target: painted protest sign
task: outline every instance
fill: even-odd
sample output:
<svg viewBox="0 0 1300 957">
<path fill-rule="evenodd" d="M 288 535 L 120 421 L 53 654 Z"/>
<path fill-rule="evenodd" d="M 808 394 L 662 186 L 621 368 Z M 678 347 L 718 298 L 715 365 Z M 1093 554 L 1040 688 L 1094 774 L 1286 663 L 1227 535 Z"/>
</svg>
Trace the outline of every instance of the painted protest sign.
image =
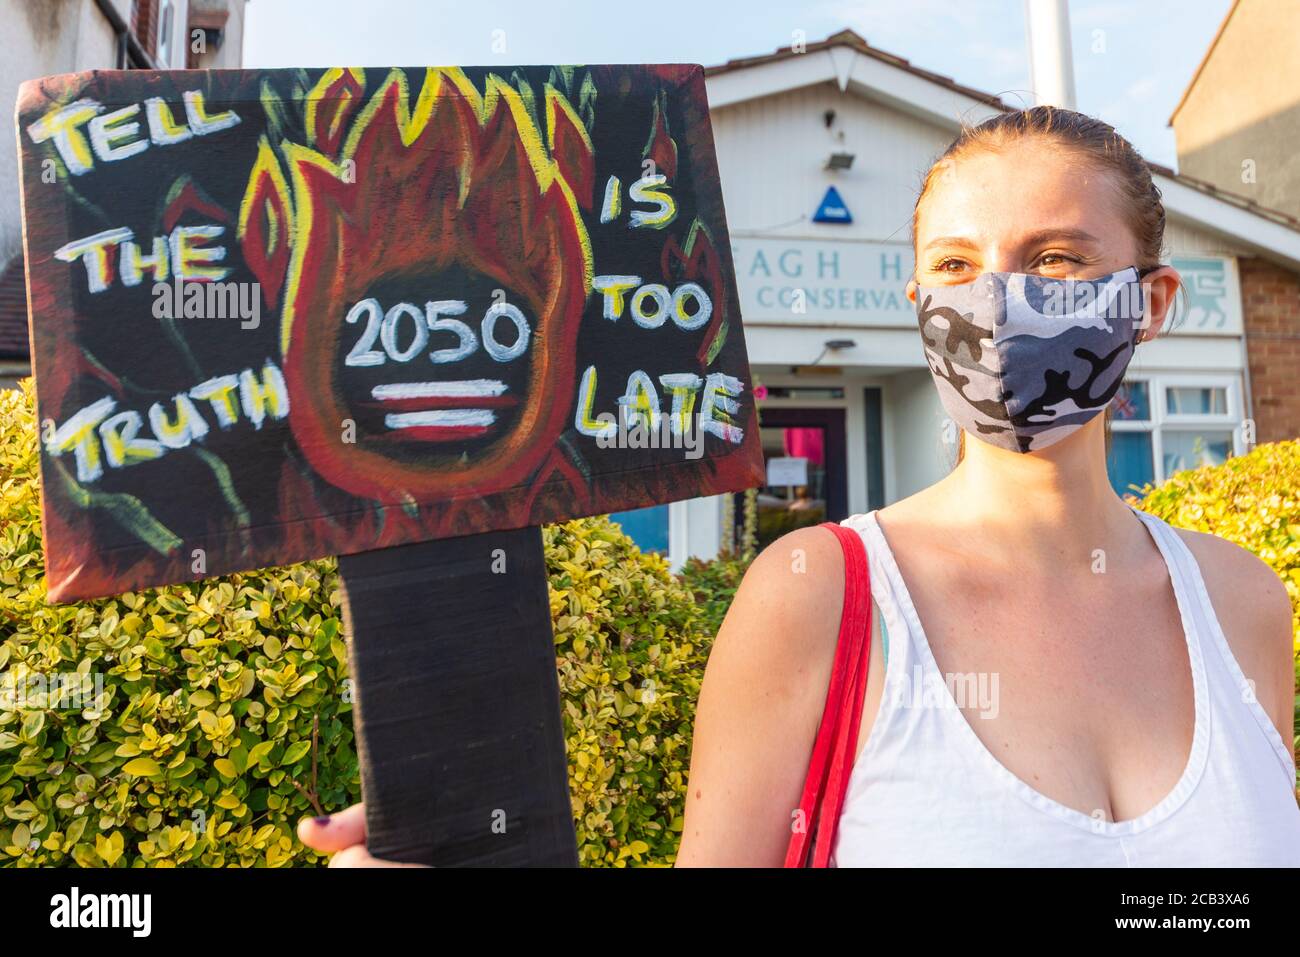
<svg viewBox="0 0 1300 957">
<path fill-rule="evenodd" d="M 18 117 L 32 343 L 41 423 L 45 537 L 50 599 L 70 600 L 269 565 L 539 523 L 744 488 L 762 482 L 761 457 L 702 71 L 696 66 L 523 67 L 87 73 L 32 81 L 20 93 Z"/>
</svg>

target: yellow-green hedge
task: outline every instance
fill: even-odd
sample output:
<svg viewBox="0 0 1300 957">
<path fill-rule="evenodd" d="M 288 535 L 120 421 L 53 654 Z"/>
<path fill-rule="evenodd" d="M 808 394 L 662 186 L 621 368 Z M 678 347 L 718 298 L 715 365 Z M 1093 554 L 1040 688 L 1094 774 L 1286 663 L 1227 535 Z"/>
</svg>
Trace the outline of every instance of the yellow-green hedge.
<svg viewBox="0 0 1300 957">
<path fill-rule="evenodd" d="M 18 702 L 0 697 L 0 866 L 283 866 L 321 863 L 322 858 L 296 841 L 295 822 L 319 809 L 337 811 L 360 798 L 334 561 L 313 562 L 70 605 L 46 605 L 39 516 L 37 443 L 30 379 L 18 390 L 0 391 L 0 680 L 30 691 L 27 676 L 78 673 L 87 689 L 101 681 L 103 695 L 77 711 L 35 695 Z M 668 864 L 678 843 L 694 708 L 710 635 L 689 592 L 670 575 L 663 558 L 642 553 L 606 518 L 547 527 L 545 539 L 574 809 L 581 860 L 586 865 Z"/>
<path fill-rule="evenodd" d="M 1159 486 L 1146 485 L 1136 506 L 1180 528 L 1211 533 L 1247 548 L 1275 570 L 1285 584 L 1292 601 L 1297 649 L 1300 653 L 1300 439 L 1260 445 L 1247 454 L 1228 459 L 1225 463 L 1177 473 Z"/>
<path fill-rule="evenodd" d="M 694 713 L 712 634 L 688 590 L 672 577 L 662 556 L 642 553 L 616 526 L 603 517 L 544 528 L 573 799 L 581 863 L 585 865 L 668 864 L 674 859 L 681 831 Z"/>
</svg>

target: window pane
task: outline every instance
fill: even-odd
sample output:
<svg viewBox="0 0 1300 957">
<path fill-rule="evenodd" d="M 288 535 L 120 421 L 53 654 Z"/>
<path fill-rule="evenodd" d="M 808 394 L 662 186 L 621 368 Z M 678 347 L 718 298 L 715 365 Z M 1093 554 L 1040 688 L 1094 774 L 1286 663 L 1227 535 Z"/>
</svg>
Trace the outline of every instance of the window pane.
<svg viewBox="0 0 1300 957">
<path fill-rule="evenodd" d="M 1162 434 L 1164 473 L 1167 477 L 1178 471 L 1219 464 L 1232 455 L 1232 432 L 1225 430 L 1200 432 L 1188 431 L 1167 431 Z"/>
<path fill-rule="evenodd" d="M 171 65 L 171 53 L 173 26 L 173 10 L 170 2 L 164 0 L 159 25 L 159 34 L 160 64 L 165 67 Z"/>
<path fill-rule="evenodd" d="M 1112 401 L 1112 419 L 1123 421 L 1146 421 L 1150 419 L 1148 383 L 1144 381 L 1123 382 Z"/>
<path fill-rule="evenodd" d="M 1166 390 L 1166 400 L 1167 412 L 1171 414 L 1195 414 L 1199 415 L 1220 414 L 1227 414 L 1226 389 L 1219 387 L 1171 387 Z"/>
<path fill-rule="evenodd" d="M 1111 434 L 1111 447 L 1108 462 L 1108 471 L 1111 483 L 1116 492 L 1121 495 L 1138 493 L 1131 486 L 1141 487 L 1154 480 L 1154 474 L 1151 433 L 1143 431 L 1116 431 Z"/>
<path fill-rule="evenodd" d="M 822 522 L 827 517 L 825 452 L 826 430 L 821 426 L 777 427 L 765 426 L 760 428 L 767 484 L 759 489 L 757 501 L 758 513 L 757 546 L 760 551 L 777 538 L 797 528 Z M 736 497 L 736 543 L 740 544 L 743 516 L 743 494 Z"/>
<path fill-rule="evenodd" d="M 669 506 L 665 504 L 634 510 L 611 513 L 609 518 L 621 526 L 625 534 L 632 538 L 643 552 L 655 551 L 667 555 L 669 548 Z"/>
</svg>

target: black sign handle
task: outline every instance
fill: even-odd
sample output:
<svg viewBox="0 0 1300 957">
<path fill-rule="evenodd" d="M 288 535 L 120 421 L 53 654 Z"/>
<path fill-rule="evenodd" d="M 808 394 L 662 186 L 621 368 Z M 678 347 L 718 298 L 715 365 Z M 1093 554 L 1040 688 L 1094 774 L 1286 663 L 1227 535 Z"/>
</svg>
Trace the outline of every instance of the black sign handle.
<svg viewBox="0 0 1300 957">
<path fill-rule="evenodd" d="M 368 850 L 377 858 L 439 866 L 578 866 L 541 530 L 537 526 L 385 548 L 338 559 L 354 689 L 354 720 L 366 813 Z"/>
</svg>

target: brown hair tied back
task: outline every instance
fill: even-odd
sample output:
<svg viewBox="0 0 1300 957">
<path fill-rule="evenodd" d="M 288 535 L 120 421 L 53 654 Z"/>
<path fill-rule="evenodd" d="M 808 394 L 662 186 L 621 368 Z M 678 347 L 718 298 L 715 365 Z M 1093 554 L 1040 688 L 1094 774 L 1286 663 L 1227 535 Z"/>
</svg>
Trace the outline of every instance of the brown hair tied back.
<svg viewBox="0 0 1300 957">
<path fill-rule="evenodd" d="M 1024 138 L 1037 137 L 1054 146 L 1069 149 L 1101 170 L 1111 173 L 1138 248 L 1137 268 L 1144 270 L 1160 265 L 1166 218 L 1160 190 L 1154 183 L 1149 166 L 1132 145 L 1109 124 L 1081 113 L 1049 106 L 1038 106 L 1029 109 L 998 114 L 974 126 L 963 125 L 960 133 L 933 164 L 925 176 L 915 204 L 912 222 L 912 239 L 915 246 L 919 208 L 939 174 L 962 157 L 978 149 L 996 153 L 1007 144 Z"/>
</svg>

